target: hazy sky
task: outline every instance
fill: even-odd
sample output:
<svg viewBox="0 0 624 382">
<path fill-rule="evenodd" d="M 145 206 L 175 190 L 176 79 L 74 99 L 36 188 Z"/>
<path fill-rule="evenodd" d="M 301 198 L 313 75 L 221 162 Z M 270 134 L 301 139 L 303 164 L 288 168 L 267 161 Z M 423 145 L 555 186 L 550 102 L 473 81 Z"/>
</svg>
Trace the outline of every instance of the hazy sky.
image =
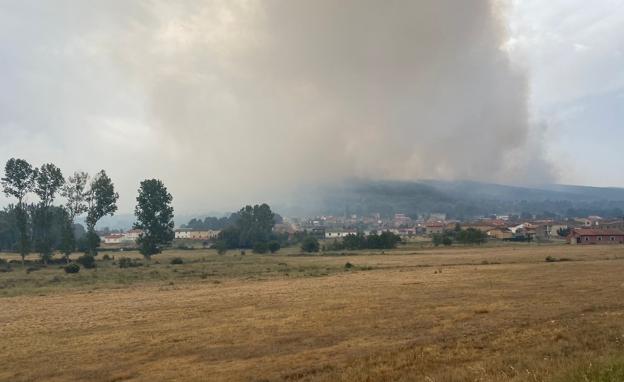
<svg viewBox="0 0 624 382">
<path fill-rule="evenodd" d="M 119 188 L 121 212 L 131 212 L 140 179 L 155 177 L 162 179 L 174 195 L 175 207 L 182 212 L 224 210 L 294 192 L 296 186 L 353 177 L 394 179 L 457 178 L 521 184 L 547 182 L 624 186 L 624 173 L 616 170 L 624 158 L 620 143 L 624 141 L 624 0 L 518 0 L 514 2 L 474 0 L 381 1 L 377 0 L 257 0 L 188 1 L 68 0 L 47 1 L 0 0 L 0 161 L 19 156 L 36 165 L 53 161 L 65 172 L 106 169 Z"/>
</svg>

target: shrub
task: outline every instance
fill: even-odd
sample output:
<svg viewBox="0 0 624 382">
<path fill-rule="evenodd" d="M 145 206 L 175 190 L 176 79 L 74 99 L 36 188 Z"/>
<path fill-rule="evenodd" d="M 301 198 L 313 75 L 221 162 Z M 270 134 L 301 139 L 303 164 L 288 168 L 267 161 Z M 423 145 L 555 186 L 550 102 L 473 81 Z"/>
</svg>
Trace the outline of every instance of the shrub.
<svg viewBox="0 0 624 382">
<path fill-rule="evenodd" d="M 353 268 L 354 265 L 352 263 L 348 262 L 347 262 L 344 267 L 346 268 L 344 269 L 349 269 Z"/>
<path fill-rule="evenodd" d="M 281 245 L 276 241 L 272 241 L 268 243 L 268 250 L 272 253 L 274 253 L 280 250 L 281 249 Z"/>
<path fill-rule="evenodd" d="M 124 268 L 139 267 L 143 265 L 141 262 L 128 258 L 121 258 L 119 261 L 119 268 Z"/>
<path fill-rule="evenodd" d="M 268 251 L 268 247 L 267 243 L 261 242 L 259 242 L 254 245 L 253 250 L 254 253 L 263 254 L 267 252 Z"/>
<path fill-rule="evenodd" d="M 66 273 L 70 274 L 77 273 L 80 271 L 80 267 L 78 264 L 74 263 L 71 263 L 64 267 L 65 274 Z"/>
<path fill-rule="evenodd" d="M 111 260 L 111 258 L 108 254 L 104 254 L 102 258 L 102 260 L 109 261 L 107 260 Z"/>
<path fill-rule="evenodd" d="M 438 246 L 443 244 L 444 236 L 441 234 L 433 234 L 432 238 L 432 242 L 435 247 L 439 247 Z"/>
<path fill-rule="evenodd" d="M 183 264 L 184 263 L 183 259 L 179 257 L 174 257 L 170 262 L 170 264 L 175 265 Z"/>
<path fill-rule="evenodd" d="M 318 240 L 314 237 L 312 236 L 308 236 L 302 240 L 301 249 L 305 252 L 309 253 L 318 252 L 320 247 Z"/>
<path fill-rule="evenodd" d="M 77 260 L 77 262 L 85 268 L 87 269 L 91 269 L 96 267 L 95 257 L 91 255 L 87 254 L 80 256 Z"/>
<path fill-rule="evenodd" d="M 221 240 L 219 240 L 212 246 L 218 251 L 216 252 L 220 255 L 224 255 L 227 251 L 227 245 L 225 241 Z"/>
</svg>

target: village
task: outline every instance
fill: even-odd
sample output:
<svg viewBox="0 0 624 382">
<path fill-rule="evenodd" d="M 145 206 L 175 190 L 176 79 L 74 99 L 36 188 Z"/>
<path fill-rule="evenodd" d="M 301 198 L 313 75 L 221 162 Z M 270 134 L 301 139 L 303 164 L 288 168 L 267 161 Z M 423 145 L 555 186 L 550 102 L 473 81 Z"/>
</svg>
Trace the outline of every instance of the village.
<svg viewBox="0 0 624 382">
<path fill-rule="evenodd" d="M 383 218 L 378 214 L 367 216 L 352 215 L 348 217 L 322 216 L 301 219 L 297 218 L 285 218 L 272 229 L 276 233 L 292 235 L 303 232 L 313 235 L 319 240 L 338 240 L 350 235 L 363 234 L 367 236 L 374 232 L 390 232 L 401 237 L 404 242 L 415 240 L 420 241 L 431 241 L 435 235 L 442 235 L 446 232 L 461 229 L 473 229 L 484 233 L 489 241 L 514 242 L 561 243 L 576 245 L 614 244 L 624 244 L 624 219 L 605 219 L 599 216 L 580 217 L 566 220 L 544 219 L 522 219 L 516 215 L 497 215 L 464 221 L 447 218 L 445 214 L 437 213 L 424 215 L 415 219 L 397 212 L 392 218 Z M 187 228 L 182 226 L 174 230 L 175 236 L 173 246 L 182 246 L 210 248 L 219 237 L 220 230 Z M 125 231 L 109 232 L 108 230 L 98 232 L 104 248 L 133 248 L 142 231 L 137 228 Z"/>
</svg>

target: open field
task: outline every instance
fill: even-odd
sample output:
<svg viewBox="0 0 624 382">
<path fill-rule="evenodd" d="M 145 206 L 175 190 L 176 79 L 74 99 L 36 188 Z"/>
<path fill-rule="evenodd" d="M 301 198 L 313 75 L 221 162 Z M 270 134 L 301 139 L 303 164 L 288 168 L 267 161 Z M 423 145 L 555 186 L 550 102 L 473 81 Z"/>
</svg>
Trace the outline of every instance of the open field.
<svg viewBox="0 0 624 382">
<path fill-rule="evenodd" d="M 390 380 L 449 381 L 624 381 L 624 247 L 601 247 L 517 245 L 503 247 L 422 249 L 402 248 L 393 251 L 324 256 L 297 256 L 294 248 L 275 255 L 243 255 L 231 252 L 222 257 L 211 251 L 172 251 L 155 257 L 148 266 L 119 269 L 113 260 L 98 263 L 98 269 L 67 276 L 57 265 L 27 273 L 19 265 L 0 276 L 0 380 L 105 381 L 208 380 L 271 381 L 275 380 L 342 381 Z M 168 262 L 178 255 L 186 262 L 176 266 Z M 571 261 L 545 262 L 547 256 Z"/>
</svg>

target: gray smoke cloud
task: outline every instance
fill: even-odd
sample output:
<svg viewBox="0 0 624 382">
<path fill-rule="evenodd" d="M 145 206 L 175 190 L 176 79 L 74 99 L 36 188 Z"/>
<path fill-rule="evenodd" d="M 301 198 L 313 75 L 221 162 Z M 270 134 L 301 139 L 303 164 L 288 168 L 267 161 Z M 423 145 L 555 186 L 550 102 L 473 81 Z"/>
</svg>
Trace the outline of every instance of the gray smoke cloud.
<svg viewBox="0 0 624 382">
<path fill-rule="evenodd" d="M 532 183 L 552 180 L 552 168 L 543 158 L 541 141 L 529 122 L 527 78 L 522 70 L 513 66 L 503 46 L 507 39 L 504 2 L 479 0 L 381 1 L 377 0 L 251 1 L 104 1 L 87 2 L 66 0 L 43 5 L 33 1 L 2 5 L 3 32 L 20 35 L 19 40 L 4 36 L 1 43 L 12 67 L 3 69 L 17 94 L 1 93 L 1 136 L 12 144 L 0 147 L 15 155 L 59 162 L 71 170 L 106 168 L 119 185 L 126 210 L 130 208 L 139 179 L 154 176 L 165 180 L 181 210 L 214 210 L 287 194 L 298 186 L 354 178 L 415 180 L 420 178 L 471 179 L 516 183 Z"/>
</svg>

